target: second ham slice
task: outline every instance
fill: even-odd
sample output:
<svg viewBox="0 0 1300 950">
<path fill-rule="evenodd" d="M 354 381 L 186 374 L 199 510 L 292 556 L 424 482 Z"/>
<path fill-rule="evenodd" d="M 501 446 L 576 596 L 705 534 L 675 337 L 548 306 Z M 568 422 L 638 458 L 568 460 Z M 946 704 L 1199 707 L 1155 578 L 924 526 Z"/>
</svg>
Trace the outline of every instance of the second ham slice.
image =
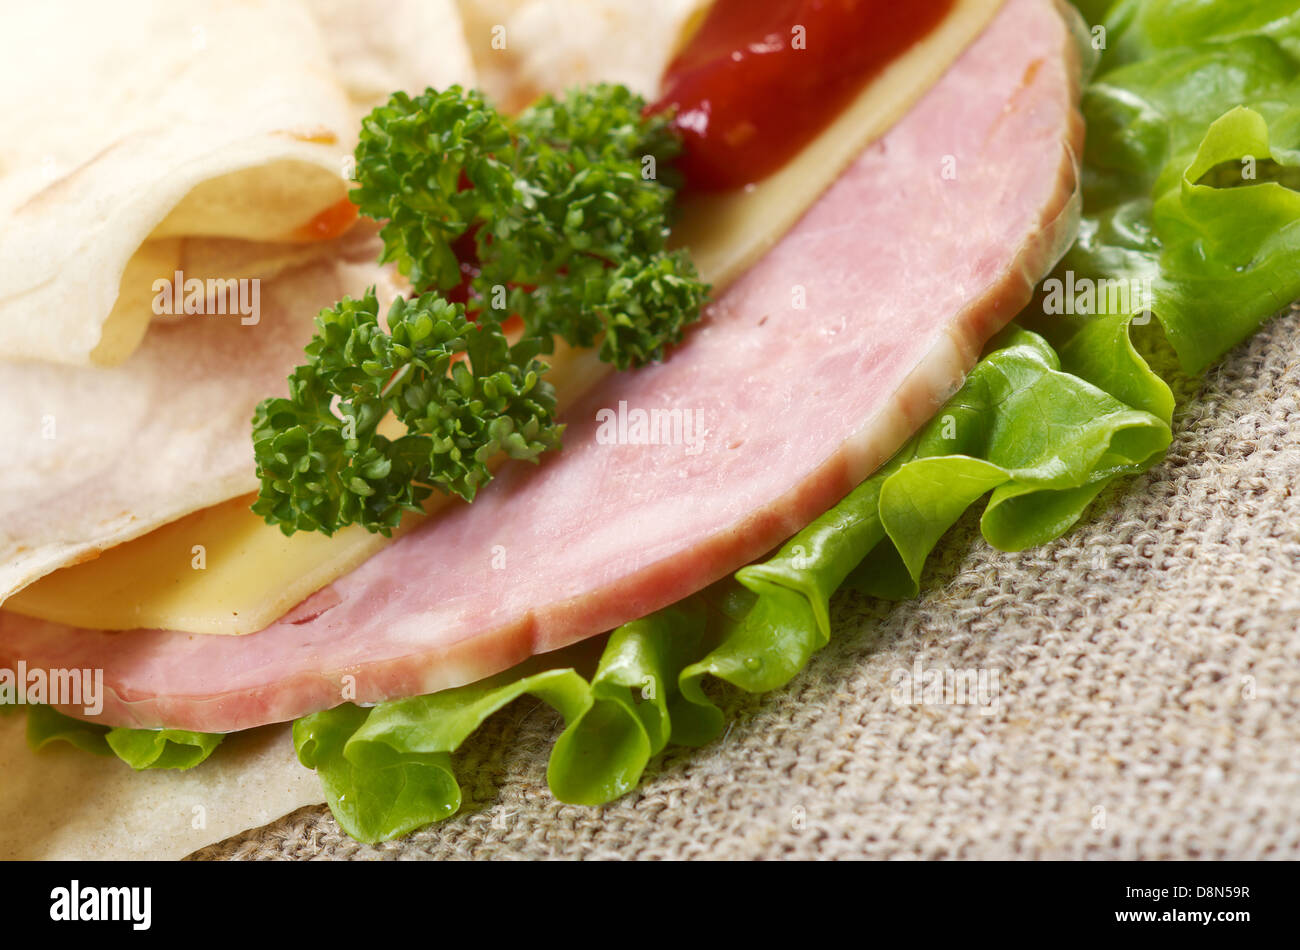
<svg viewBox="0 0 1300 950">
<path fill-rule="evenodd" d="M 268 628 L 246 637 L 207 637 L 164 631 L 101 632 L 0 613 L 0 666 L 104 669 L 106 724 L 227 732 L 297 717 L 344 701 L 373 702 L 460 685 L 496 673 L 530 656 L 594 635 L 682 599 L 771 549 L 841 498 L 889 456 L 955 390 L 985 341 L 1016 314 L 1072 238 L 1077 215 L 1074 158 L 1081 149 L 1082 124 L 1077 112 L 1078 60 L 1069 26 L 1052 0 L 1011 0 L 988 29 L 901 123 L 863 154 L 775 247 L 711 307 L 703 324 L 662 364 L 606 379 L 568 413 L 564 449 L 538 467 L 510 464 L 478 497 L 400 539 Z"/>
</svg>

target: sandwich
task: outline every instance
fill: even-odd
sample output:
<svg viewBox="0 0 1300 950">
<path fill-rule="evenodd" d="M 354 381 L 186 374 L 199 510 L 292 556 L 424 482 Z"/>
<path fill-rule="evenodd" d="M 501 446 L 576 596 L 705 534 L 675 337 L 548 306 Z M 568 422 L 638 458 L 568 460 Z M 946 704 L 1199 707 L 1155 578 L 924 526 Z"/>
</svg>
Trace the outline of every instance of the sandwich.
<svg viewBox="0 0 1300 950">
<path fill-rule="evenodd" d="M 929 553 L 972 506 L 988 543 L 1011 552 L 1050 542 L 1077 524 L 1107 485 L 1153 466 L 1170 444 L 1174 399 L 1163 366 L 1199 373 L 1300 293 L 1290 74 L 1278 64 L 1300 38 L 1300 10 L 1263 18 L 1223 1 L 1177 12 L 1154 0 L 1069 5 L 1051 0 L 934 0 L 922 4 L 674 2 L 636 44 L 634 24 L 539 2 L 498 9 L 409 4 L 374 15 L 350 3 L 274 3 L 233 12 L 216 3 L 198 21 L 139 0 L 144 34 L 189 37 L 176 68 L 110 76 L 122 54 L 93 4 L 75 17 L 85 66 L 52 84 L 56 103 L 133 87 L 97 125 L 52 128 L 5 162 L 0 323 L 6 457 L 0 546 L 0 690 L 12 742 L 0 758 L 19 777 L 59 754 L 66 784 L 112 768 L 108 806 L 161 830 L 102 838 L 99 853 L 181 854 L 320 798 L 358 841 L 386 841 L 456 814 L 462 799 L 452 755 L 489 716 L 529 694 L 563 717 L 546 778 L 559 800 L 595 807 L 635 790 L 649 762 L 670 745 L 703 746 L 725 731 L 718 690 L 772 691 L 786 686 L 833 636 L 829 600 L 841 588 L 890 599 L 916 595 Z M 7 847 L 15 854 L 84 852 L 94 819 L 70 834 L 48 774 L 11 794 L 10 816 L 39 814 Z M 391 39 L 404 7 L 428 29 L 408 45 Z M 584 24 L 562 38 L 548 15 Z M 270 90 L 248 78 L 271 60 Z M 32 37 L 51 27 L 29 11 Z"/>
</svg>

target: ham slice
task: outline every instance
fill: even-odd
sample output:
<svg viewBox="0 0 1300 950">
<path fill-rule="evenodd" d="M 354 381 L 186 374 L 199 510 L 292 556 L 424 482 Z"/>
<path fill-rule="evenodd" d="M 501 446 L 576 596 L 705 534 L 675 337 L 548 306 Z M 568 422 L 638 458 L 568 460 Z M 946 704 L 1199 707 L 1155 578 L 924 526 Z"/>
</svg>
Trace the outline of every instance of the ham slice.
<svg viewBox="0 0 1300 950">
<path fill-rule="evenodd" d="M 564 448 L 538 467 L 508 464 L 471 506 L 459 506 L 399 540 L 271 626 L 247 637 L 209 637 L 162 631 L 102 633 L 0 613 L 0 666 L 104 668 L 104 722 L 226 732 L 289 719 L 351 699 L 371 702 L 462 685 L 671 604 L 762 555 L 834 503 L 886 459 L 953 392 L 987 340 L 1028 302 L 1033 286 L 1072 240 L 1077 220 L 1075 164 L 1083 133 L 1077 110 L 1078 59 L 1069 25 L 1052 0 L 1010 0 L 991 26 L 902 121 L 862 155 L 775 247 L 712 306 L 704 323 L 663 364 L 607 378 L 571 410 Z M 690 412 L 693 443 L 635 444 L 635 409 Z M 620 445 L 601 437 L 602 409 L 631 423 Z"/>
</svg>

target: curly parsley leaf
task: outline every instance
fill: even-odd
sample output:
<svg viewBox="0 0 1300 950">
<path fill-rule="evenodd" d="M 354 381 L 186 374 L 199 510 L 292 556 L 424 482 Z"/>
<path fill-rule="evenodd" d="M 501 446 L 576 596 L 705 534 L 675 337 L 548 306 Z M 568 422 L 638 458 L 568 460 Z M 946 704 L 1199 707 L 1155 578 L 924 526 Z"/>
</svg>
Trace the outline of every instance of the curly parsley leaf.
<svg viewBox="0 0 1300 950">
<path fill-rule="evenodd" d="M 675 181 L 669 164 L 681 148 L 664 115 L 642 117 L 644 101 L 622 86 L 604 84 L 539 101 L 515 119 L 505 119 L 485 104 L 480 95 L 457 87 L 413 97 L 398 93 L 366 119 L 357 152 L 357 188 L 351 194 L 364 214 L 388 220 L 382 231 L 385 260 L 393 261 L 417 288 L 447 291 L 462 285 L 464 265 L 473 265 L 467 292 L 479 322 L 500 322 L 513 313 L 523 318 L 526 334 L 544 342 L 557 335 L 573 345 L 591 346 L 601 334 L 617 334 L 600 355 L 622 370 L 661 358 L 665 347 L 679 340 L 685 326 L 697 319 L 708 292 L 687 254 L 665 250 Z M 456 252 L 472 237 L 474 261 L 462 261 Z"/>
<path fill-rule="evenodd" d="M 555 394 L 541 377 L 546 365 L 535 359 L 536 345 L 523 341 L 511 347 L 498 324 L 478 325 L 464 317 L 464 308 L 430 292 L 411 300 L 396 298 L 387 316 L 388 333 L 379 325 L 377 297 L 372 287 L 361 300 L 347 298 L 317 317 L 317 334 L 307 348 L 308 362 L 292 373 L 289 398 L 263 400 L 254 416 L 254 451 L 262 489 L 252 509 L 285 532 L 316 530 L 328 534 L 354 522 L 388 535 L 407 511 L 417 511 L 434 488 L 471 500 L 491 475 L 486 463 L 498 453 L 535 462 L 543 451 L 558 446 L 563 427 L 554 422 Z M 390 413 L 408 428 L 405 435 L 391 439 L 378 431 L 379 422 Z"/>
<path fill-rule="evenodd" d="M 363 214 L 386 222 L 381 233 L 386 248 L 381 260 L 394 262 L 415 287 L 447 290 L 459 284 L 462 275 L 452 243 L 474 223 L 502 213 L 514 200 L 515 179 L 511 167 L 516 153 L 512 137 L 501 115 L 486 105 L 480 93 L 453 86 L 439 94 L 431 89 L 414 98 L 400 91 L 370 113 L 364 121 L 355 154 L 357 187 L 349 195 Z"/>
</svg>

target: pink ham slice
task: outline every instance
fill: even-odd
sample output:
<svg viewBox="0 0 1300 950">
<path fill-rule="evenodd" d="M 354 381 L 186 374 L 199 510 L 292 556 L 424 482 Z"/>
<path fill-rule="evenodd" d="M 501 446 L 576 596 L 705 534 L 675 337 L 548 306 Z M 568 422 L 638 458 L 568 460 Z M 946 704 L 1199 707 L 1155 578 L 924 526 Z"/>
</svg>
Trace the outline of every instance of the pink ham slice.
<svg viewBox="0 0 1300 950">
<path fill-rule="evenodd" d="M 364 703 L 462 685 L 673 603 L 766 552 L 838 500 L 892 453 L 957 386 L 987 339 L 1015 315 L 1074 234 L 1075 162 L 1083 132 L 1076 110 L 1077 59 L 1070 30 L 1052 0 L 1011 0 L 985 33 L 900 123 L 860 157 L 768 255 L 717 300 L 704 324 L 663 364 L 607 379 L 571 411 L 564 449 L 539 467 L 508 465 L 471 506 L 460 507 L 404 537 L 264 631 L 245 637 L 198 636 L 166 631 L 100 632 L 0 614 L 0 666 L 104 668 L 106 723 L 223 732 L 285 720 L 341 703 L 346 682 Z M 704 432 L 696 447 L 680 444 L 604 444 L 597 437 L 597 412 L 690 409 Z"/>
</svg>

